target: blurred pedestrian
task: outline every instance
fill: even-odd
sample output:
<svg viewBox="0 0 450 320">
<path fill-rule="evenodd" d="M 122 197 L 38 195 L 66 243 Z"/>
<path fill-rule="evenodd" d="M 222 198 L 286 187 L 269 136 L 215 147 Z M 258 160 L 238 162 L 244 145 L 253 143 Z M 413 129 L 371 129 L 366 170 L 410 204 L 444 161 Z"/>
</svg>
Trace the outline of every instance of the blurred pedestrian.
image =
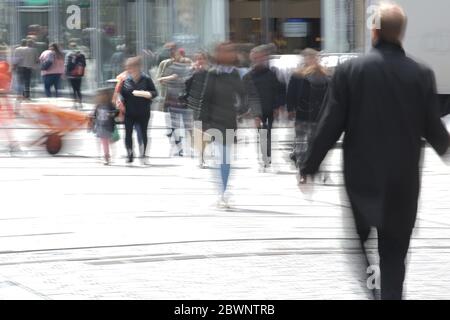
<svg viewBox="0 0 450 320">
<path fill-rule="evenodd" d="M 209 67 L 209 60 L 207 52 L 197 52 L 194 56 L 194 62 L 192 66 L 192 70 L 193 74 L 191 76 L 185 83 L 185 102 L 188 108 L 191 110 L 194 122 L 200 125 L 200 128 L 193 128 L 201 131 L 198 136 L 202 138 L 201 143 L 198 147 L 200 165 L 201 169 L 205 167 L 204 153 L 207 141 L 203 139 L 204 130 L 208 129 L 202 126 L 201 118 L 201 114 L 204 103 L 203 98 L 205 91 Z"/>
<path fill-rule="evenodd" d="M 170 136 L 174 141 L 175 146 L 177 149 L 176 154 L 180 156 L 184 155 L 182 138 L 192 131 L 193 124 L 192 111 L 187 108 L 185 101 L 181 99 L 185 89 L 185 83 L 191 74 L 191 60 L 185 57 L 185 53 L 183 49 L 178 49 L 175 54 L 173 59 L 167 64 L 160 78 L 156 79 L 160 84 L 165 87 L 164 110 L 168 111 L 170 118 L 170 127 L 171 131 Z"/>
<path fill-rule="evenodd" d="M 290 119 L 295 119 L 295 141 L 291 159 L 295 162 L 297 167 L 303 160 L 317 126 L 318 119 L 329 85 L 329 77 L 328 72 L 324 67 L 320 65 L 319 54 L 315 49 L 305 49 L 302 53 L 304 63 L 302 67 L 294 72 L 288 84 L 287 97 L 287 106 Z"/>
<path fill-rule="evenodd" d="M 238 71 L 235 66 L 237 61 L 237 53 L 234 43 L 226 42 L 218 45 L 215 49 L 214 55 L 215 65 L 208 73 L 208 78 L 203 99 L 203 104 L 200 117 L 208 133 L 213 136 L 220 169 L 221 183 L 220 192 L 220 196 L 218 204 L 221 207 L 229 207 L 227 190 L 229 178 L 231 170 L 231 154 L 232 148 L 235 142 L 235 132 L 237 128 L 237 119 L 239 114 L 245 113 L 248 109 L 245 103 L 246 99 L 244 86 Z"/>
<path fill-rule="evenodd" d="M 117 45 L 115 51 L 112 55 L 110 61 L 111 66 L 112 70 L 112 77 L 117 77 L 123 70 L 123 65 L 125 64 L 127 57 L 126 48 L 126 44 L 121 44 L 123 45 Z"/>
<path fill-rule="evenodd" d="M 31 81 L 33 70 L 37 67 L 39 60 L 38 52 L 36 48 L 34 48 L 34 41 L 30 39 L 23 39 L 20 46 L 14 50 L 13 54 L 14 68 L 18 76 L 19 86 L 21 91 L 19 94 L 25 99 L 30 99 L 30 93 Z"/>
<path fill-rule="evenodd" d="M 146 163 L 146 156 L 148 140 L 148 126 L 151 114 L 151 104 L 153 99 L 158 95 L 152 79 L 141 71 L 142 65 L 140 58 L 129 58 L 126 63 L 127 76 L 121 87 L 120 96 L 123 108 L 126 136 L 125 141 L 128 159 L 128 163 L 134 162 L 134 154 L 132 136 L 135 124 L 138 124 L 142 135 L 142 145 L 139 146 L 140 152 L 140 156 L 143 162 Z"/>
<path fill-rule="evenodd" d="M 102 90 L 98 90 L 95 100 L 96 104 L 93 115 L 93 128 L 96 135 L 100 140 L 103 149 L 105 165 L 109 165 L 111 161 L 110 144 L 116 141 L 114 135 L 118 133 L 116 126 L 115 119 L 119 112 L 117 108 L 112 104 L 111 99 L 110 89 L 104 89 Z"/>
<path fill-rule="evenodd" d="M 11 152 L 20 151 L 19 144 L 14 138 L 11 128 L 15 118 L 14 113 L 14 109 L 7 95 L 10 94 L 11 86 L 12 79 L 11 68 L 8 62 L 4 61 L 0 61 L 0 133 L 5 136 L 8 143 L 9 151 Z"/>
<path fill-rule="evenodd" d="M 43 52 L 39 58 L 41 67 L 41 74 L 43 78 L 45 91 L 47 97 L 52 97 L 51 88 L 54 87 L 55 91 L 55 97 L 58 97 L 60 83 L 61 77 L 65 71 L 65 66 L 64 55 L 56 43 L 50 44 L 48 49 Z"/>
<path fill-rule="evenodd" d="M 160 60 L 156 74 L 156 78 L 157 82 L 156 82 L 158 90 L 160 97 L 163 101 L 163 104 L 166 96 L 166 86 L 164 82 L 163 82 L 157 80 L 161 78 L 166 74 L 166 68 L 172 64 L 175 59 L 175 58 L 177 51 L 177 47 L 175 43 L 169 43 L 164 46 L 163 53 L 160 57 L 164 57 L 164 59 Z"/>
<path fill-rule="evenodd" d="M 70 53 L 66 57 L 65 68 L 66 76 L 70 83 L 72 88 L 73 93 L 74 107 L 76 109 L 82 109 L 82 90 L 81 92 L 82 84 L 82 80 L 85 74 L 86 63 L 86 59 L 84 54 L 77 48 L 77 43 L 73 42 L 69 44 Z"/>
<path fill-rule="evenodd" d="M 358 233 L 363 247 L 373 226 L 378 230 L 378 247 L 381 276 L 381 299 L 401 299 L 406 268 L 405 261 L 408 251 L 412 231 L 416 220 L 420 187 L 420 171 L 419 167 L 422 150 L 422 138 L 426 139 L 440 156 L 447 152 L 449 145 L 449 134 L 439 116 L 439 107 L 434 72 L 427 67 L 416 62 L 407 56 L 402 46 L 402 39 L 405 32 L 407 18 L 402 8 L 394 4 L 382 4 L 377 15 L 372 32 L 373 50 L 365 57 L 349 61 L 338 67 L 332 80 L 326 106 L 319 122 L 317 133 L 305 159 L 301 166 L 301 175 L 314 175 L 327 153 L 344 132 L 344 172 L 347 191 L 352 207 Z"/>
<path fill-rule="evenodd" d="M 276 74 L 269 66 L 269 57 L 271 46 L 267 45 L 263 45 L 253 49 L 250 53 L 251 67 L 249 71 L 244 77 L 244 82 L 248 96 L 250 109 L 255 121 L 256 126 L 259 132 L 259 140 L 263 163 L 263 167 L 266 168 L 270 166 L 272 161 L 272 149 L 271 145 L 272 135 L 272 128 L 275 114 L 279 108 L 285 104 L 285 96 L 286 94 L 284 85 L 279 81 Z"/>
</svg>

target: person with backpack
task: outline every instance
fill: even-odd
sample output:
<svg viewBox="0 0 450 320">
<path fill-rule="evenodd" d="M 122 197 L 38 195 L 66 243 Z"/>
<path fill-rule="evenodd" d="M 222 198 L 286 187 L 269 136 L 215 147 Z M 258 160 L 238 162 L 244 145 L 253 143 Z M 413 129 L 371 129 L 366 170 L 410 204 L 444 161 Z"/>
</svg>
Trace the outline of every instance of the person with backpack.
<svg viewBox="0 0 450 320">
<path fill-rule="evenodd" d="M 45 50 L 41 55 L 39 59 L 41 68 L 41 74 L 43 78 L 44 85 L 46 96 L 50 98 L 52 96 L 51 89 L 53 86 L 55 90 L 55 96 L 58 97 L 58 93 L 61 77 L 64 73 L 65 67 L 64 55 L 56 43 L 49 44 L 48 50 Z"/>
<path fill-rule="evenodd" d="M 85 55 L 78 50 L 76 43 L 70 43 L 69 47 L 71 51 L 66 57 L 65 70 L 67 78 L 71 85 L 73 91 L 74 107 L 76 109 L 82 109 L 82 94 L 81 90 L 82 80 L 84 76 L 85 72 L 86 64 L 86 60 Z"/>
<path fill-rule="evenodd" d="M 316 50 L 307 48 L 302 53 L 304 61 L 304 66 L 300 69 L 294 72 L 288 84 L 287 97 L 287 107 L 289 114 L 289 118 L 293 120 L 295 117 L 295 134 L 296 132 L 294 147 L 290 157 L 295 162 L 297 167 L 299 167 L 305 156 L 316 128 L 323 103 L 328 90 L 329 82 L 328 70 L 319 64 L 319 54 Z"/>
<path fill-rule="evenodd" d="M 103 149 L 104 157 L 104 164 L 108 166 L 111 162 L 111 158 L 110 147 L 111 143 L 116 142 L 120 139 L 117 129 L 115 119 L 119 113 L 119 111 L 111 101 L 111 91 L 108 87 L 107 89 L 98 89 L 95 100 L 96 103 L 94 111 L 91 117 L 93 124 L 93 130 L 100 142 Z"/>
</svg>

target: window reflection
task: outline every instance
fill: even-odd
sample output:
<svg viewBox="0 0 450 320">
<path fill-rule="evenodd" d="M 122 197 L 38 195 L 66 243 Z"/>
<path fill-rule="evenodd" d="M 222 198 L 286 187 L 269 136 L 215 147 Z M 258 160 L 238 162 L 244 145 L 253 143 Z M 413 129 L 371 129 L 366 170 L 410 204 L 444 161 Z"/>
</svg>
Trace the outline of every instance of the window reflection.
<svg viewBox="0 0 450 320">
<path fill-rule="evenodd" d="M 18 45 L 23 38 L 34 38 L 37 50 L 42 53 L 52 41 L 60 43 L 63 49 L 67 49 L 70 43 L 75 43 L 88 59 L 85 87 L 93 88 L 104 85 L 121 73 L 125 58 L 140 54 L 143 58 L 145 70 L 154 72 L 161 61 L 169 57 L 169 48 L 171 43 L 175 43 L 178 48 L 183 48 L 187 56 L 192 56 L 196 51 L 209 49 L 222 40 L 230 40 L 240 44 L 240 64 L 245 67 L 248 63 L 246 53 L 250 46 L 273 42 L 276 54 L 296 54 L 306 47 L 318 49 L 336 48 L 351 52 L 360 51 L 364 43 L 364 33 L 356 30 L 365 30 L 355 23 L 363 21 L 364 0 L 341 0 L 339 6 L 330 0 L 116 0 L 27 0 L 25 1 L 0 1 L 0 47 L 10 44 Z M 80 11 L 79 28 L 70 28 L 67 23 L 70 14 L 67 9 L 76 5 Z M 38 75 L 36 81 L 40 80 Z"/>
</svg>

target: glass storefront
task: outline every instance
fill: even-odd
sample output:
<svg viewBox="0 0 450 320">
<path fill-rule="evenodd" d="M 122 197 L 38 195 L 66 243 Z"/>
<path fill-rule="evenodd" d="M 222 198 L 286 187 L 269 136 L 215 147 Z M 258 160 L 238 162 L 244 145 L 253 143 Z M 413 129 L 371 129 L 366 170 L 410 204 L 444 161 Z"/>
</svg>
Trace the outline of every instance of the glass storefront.
<svg viewBox="0 0 450 320">
<path fill-rule="evenodd" d="M 256 44 L 272 42 L 276 44 L 279 54 L 294 54 L 307 47 L 311 47 L 330 52 L 359 52 L 364 45 L 364 35 L 359 32 L 358 17 L 364 16 L 364 0 L 104 0 L 0 0 L 0 45 L 19 44 L 21 39 L 32 37 L 35 41 L 39 51 L 45 50 L 50 42 L 59 42 L 64 50 L 73 42 L 87 57 L 87 67 L 85 88 L 94 89 L 104 85 L 122 71 L 122 63 L 127 57 L 138 54 L 149 58 L 145 60 L 146 71 L 156 66 L 158 61 L 154 58 L 167 42 L 174 42 L 184 49 L 188 55 L 199 49 L 208 49 L 215 43 L 228 39 L 240 43 Z"/>
</svg>

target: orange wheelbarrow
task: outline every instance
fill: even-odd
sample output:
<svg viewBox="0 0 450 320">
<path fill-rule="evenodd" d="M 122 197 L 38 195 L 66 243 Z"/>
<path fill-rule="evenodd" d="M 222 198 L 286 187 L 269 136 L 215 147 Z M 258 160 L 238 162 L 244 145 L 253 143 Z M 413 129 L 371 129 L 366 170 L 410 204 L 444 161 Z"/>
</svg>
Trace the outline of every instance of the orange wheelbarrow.
<svg viewBox="0 0 450 320">
<path fill-rule="evenodd" d="M 27 103 L 22 105 L 22 112 L 25 118 L 32 123 L 42 128 L 45 133 L 35 141 L 30 144 L 33 145 L 45 145 L 47 152 L 52 155 L 58 154 L 62 148 L 63 144 L 63 137 L 67 134 L 71 132 L 85 128 L 88 128 L 91 122 L 91 117 L 83 112 L 63 109 L 55 105 Z"/>
</svg>

